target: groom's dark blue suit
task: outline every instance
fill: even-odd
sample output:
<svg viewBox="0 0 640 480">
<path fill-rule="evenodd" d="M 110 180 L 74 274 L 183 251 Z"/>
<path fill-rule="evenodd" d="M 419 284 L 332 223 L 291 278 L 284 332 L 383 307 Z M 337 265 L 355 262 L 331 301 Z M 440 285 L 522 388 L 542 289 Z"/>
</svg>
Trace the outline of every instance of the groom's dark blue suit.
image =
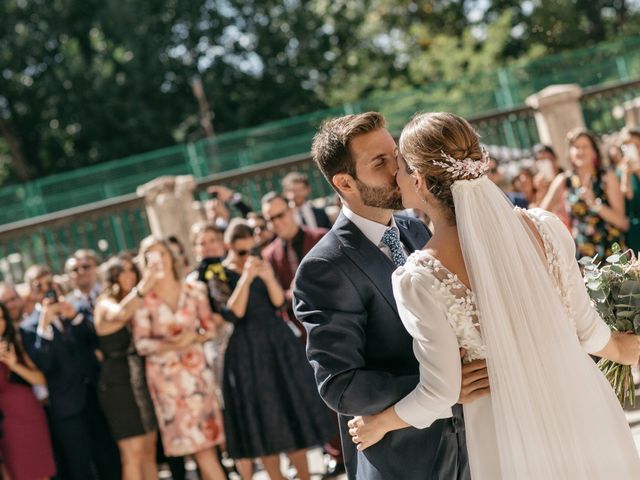
<svg viewBox="0 0 640 480">
<path fill-rule="evenodd" d="M 469 479 L 469 472 L 460 405 L 454 408 L 454 417 L 437 421 L 427 429 L 406 428 L 389 433 L 378 443 L 363 452 L 357 451 L 348 434 L 347 421 L 353 416 L 379 413 L 411 392 L 419 382 L 419 366 L 412 349 L 412 339 L 401 323 L 392 291 L 391 276 L 395 268 L 391 260 L 348 219 L 342 213 L 331 231 L 306 255 L 298 270 L 294 291 L 294 308 L 297 318 L 304 323 L 308 333 L 307 356 L 314 369 L 320 394 L 327 404 L 338 413 L 345 460 L 350 480 L 448 480 Z M 421 222 L 405 217 L 395 216 L 402 243 L 411 251 L 422 248 L 429 238 L 429 232 Z"/>
</svg>

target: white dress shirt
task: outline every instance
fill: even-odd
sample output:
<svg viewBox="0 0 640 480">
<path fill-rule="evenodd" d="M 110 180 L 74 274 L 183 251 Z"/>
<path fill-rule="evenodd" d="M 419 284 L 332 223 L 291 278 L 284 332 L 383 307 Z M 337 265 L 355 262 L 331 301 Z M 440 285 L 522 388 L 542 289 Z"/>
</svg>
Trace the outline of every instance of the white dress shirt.
<svg viewBox="0 0 640 480">
<path fill-rule="evenodd" d="M 297 225 L 305 225 L 309 227 L 316 228 L 318 227 L 315 215 L 312 206 L 309 202 L 305 202 L 299 207 L 295 208 L 295 217 Z"/>
<path fill-rule="evenodd" d="M 389 225 L 384 225 L 361 216 L 350 210 L 347 206 L 343 205 L 342 210 L 343 214 L 353 223 L 354 223 L 359 230 L 391 260 L 393 260 L 392 254 L 390 248 L 381 241 L 386 230 L 390 227 L 395 229 L 400 237 L 398 228 L 396 224 L 395 219 L 392 214 L 391 220 Z M 406 258 L 409 254 L 408 250 L 404 244 L 401 245 Z"/>
</svg>

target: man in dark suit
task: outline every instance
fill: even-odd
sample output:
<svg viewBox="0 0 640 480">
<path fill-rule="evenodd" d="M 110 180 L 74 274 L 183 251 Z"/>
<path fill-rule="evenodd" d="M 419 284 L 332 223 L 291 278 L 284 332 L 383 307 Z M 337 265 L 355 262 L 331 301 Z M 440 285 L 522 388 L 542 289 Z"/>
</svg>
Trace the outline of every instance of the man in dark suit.
<svg viewBox="0 0 640 480">
<path fill-rule="evenodd" d="M 96 337 L 88 312 L 78 310 L 62 296 L 56 287 L 50 285 L 43 289 L 45 296 L 21 327 L 21 333 L 24 345 L 29 355 L 45 376 L 49 393 L 50 422 L 55 443 L 59 446 L 62 459 L 60 478 L 83 480 L 95 478 L 114 480 L 120 478 L 120 463 L 119 454 L 99 405 L 96 391 L 99 372 L 99 365 L 94 352 L 97 347 Z"/>
<path fill-rule="evenodd" d="M 311 193 L 311 188 L 307 175 L 297 172 L 291 172 L 284 177 L 281 182 L 284 197 L 289 201 L 292 208 L 296 222 L 300 225 L 316 228 L 331 228 L 331 223 L 324 209 L 313 206 L 308 199 Z"/>
<path fill-rule="evenodd" d="M 269 192 L 262 198 L 261 205 L 263 216 L 276 237 L 262 252 L 262 257 L 269 261 L 279 282 L 285 293 L 290 312 L 290 318 L 300 329 L 302 339 L 306 340 L 303 327 L 295 318 L 291 306 L 292 283 L 299 265 L 304 257 L 328 231 L 328 229 L 300 226 L 296 223 L 293 210 L 289 205 L 285 198 L 275 192 Z"/>
<path fill-rule="evenodd" d="M 314 139 L 312 152 L 314 160 L 329 182 L 342 198 L 343 210 L 332 229 L 307 255 L 300 265 L 294 286 L 294 308 L 297 318 L 304 323 L 308 333 L 307 354 L 314 369 L 320 393 L 327 404 L 339 414 L 347 471 L 351 480 L 460 480 L 469 478 L 469 473 L 461 406 L 453 407 L 453 417 L 436 421 L 429 427 L 421 430 L 410 427 L 387 434 L 383 440 L 363 452 L 357 451 L 348 434 L 347 422 L 353 416 L 379 413 L 411 392 L 419 384 L 419 365 L 413 354 L 411 337 L 401 323 L 392 291 L 391 274 L 409 253 L 424 246 L 430 236 L 427 228 L 417 220 L 393 215 L 393 211 L 402 208 L 400 193 L 395 181 L 397 148 L 380 113 L 370 112 L 335 119 L 324 124 Z M 479 389 L 477 381 L 487 375 L 485 365 L 475 364 L 471 373 L 463 372 L 461 401 L 466 402 L 488 392 Z"/>
</svg>

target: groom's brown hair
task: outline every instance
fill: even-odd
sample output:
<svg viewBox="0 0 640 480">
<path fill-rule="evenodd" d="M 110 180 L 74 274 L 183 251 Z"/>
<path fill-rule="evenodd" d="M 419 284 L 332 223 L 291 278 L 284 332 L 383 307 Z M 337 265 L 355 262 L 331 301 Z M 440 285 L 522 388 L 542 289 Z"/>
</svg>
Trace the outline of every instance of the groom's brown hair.
<svg viewBox="0 0 640 480">
<path fill-rule="evenodd" d="M 355 163 L 349 147 L 351 141 L 358 136 L 387 126 L 384 118 L 379 112 L 367 112 L 359 114 L 347 115 L 342 117 L 331 119 L 323 123 L 313 139 L 311 152 L 313 160 L 335 191 L 339 193 L 332 180 L 335 174 L 346 173 L 356 179 Z"/>
</svg>

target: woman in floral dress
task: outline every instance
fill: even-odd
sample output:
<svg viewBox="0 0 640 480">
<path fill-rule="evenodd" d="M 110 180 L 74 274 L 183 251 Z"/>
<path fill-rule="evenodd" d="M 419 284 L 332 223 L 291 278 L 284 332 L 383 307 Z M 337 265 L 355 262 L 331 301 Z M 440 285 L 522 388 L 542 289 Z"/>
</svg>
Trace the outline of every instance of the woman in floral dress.
<svg viewBox="0 0 640 480">
<path fill-rule="evenodd" d="M 215 325 L 222 321 L 221 316 L 212 314 L 204 286 L 194 282 L 182 282 L 178 276 L 174 258 L 166 241 L 149 236 L 141 244 L 139 256 L 145 267 L 156 269 L 157 283 L 147 292 L 139 292 L 144 298 L 144 307 L 136 312 L 133 324 L 133 331 L 136 348 L 140 354 L 146 356 L 146 367 L 147 381 L 154 405 L 166 454 L 172 456 L 194 455 L 202 478 L 206 480 L 222 480 L 226 477 L 213 447 L 223 442 L 221 415 L 216 398 L 213 375 L 206 365 L 202 344 L 211 339 L 215 331 Z"/>
<path fill-rule="evenodd" d="M 597 254 L 601 260 L 611 254 L 611 244 L 616 243 L 623 244 L 623 232 L 628 229 L 628 220 L 625 214 L 624 198 L 615 171 L 604 169 L 601 156 L 596 139 L 591 133 L 581 128 L 569 133 L 569 154 L 572 165 L 572 170 L 558 175 L 554 180 L 547 195 L 540 205 L 545 210 L 554 211 L 565 197 L 569 218 L 569 224 L 572 235 L 576 243 L 576 255 L 578 259 L 584 256 L 592 257 Z"/>
</svg>

